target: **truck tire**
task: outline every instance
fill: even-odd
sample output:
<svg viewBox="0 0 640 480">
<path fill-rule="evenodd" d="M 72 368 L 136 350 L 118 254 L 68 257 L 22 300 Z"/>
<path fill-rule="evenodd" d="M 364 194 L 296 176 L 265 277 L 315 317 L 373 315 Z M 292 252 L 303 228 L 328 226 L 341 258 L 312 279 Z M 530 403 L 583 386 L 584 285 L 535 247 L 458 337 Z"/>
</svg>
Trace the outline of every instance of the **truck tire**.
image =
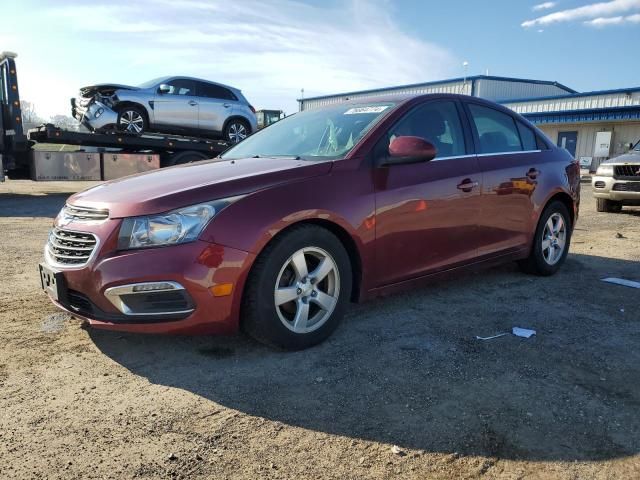
<svg viewBox="0 0 640 480">
<path fill-rule="evenodd" d="M 175 153 L 162 160 L 162 167 L 166 167 L 185 164 L 205 160 L 211 158 L 210 156 L 202 152 L 192 151 L 184 151 Z"/>
<path fill-rule="evenodd" d="M 596 208 L 598 212 L 620 213 L 622 209 L 622 202 L 618 201 L 613 201 L 608 199 L 596 198 Z"/>
</svg>

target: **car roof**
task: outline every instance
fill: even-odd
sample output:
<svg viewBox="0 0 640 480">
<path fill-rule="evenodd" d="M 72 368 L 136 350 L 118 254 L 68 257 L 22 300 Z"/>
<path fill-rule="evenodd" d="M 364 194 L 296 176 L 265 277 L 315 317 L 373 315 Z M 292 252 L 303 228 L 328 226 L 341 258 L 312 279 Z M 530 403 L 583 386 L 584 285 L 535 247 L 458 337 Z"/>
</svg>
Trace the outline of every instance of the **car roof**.
<svg viewBox="0 0 640 480">
<path fill-rule="evenodd" d="M 194 77 L 177 75 L 172 76 L 160 77 L 159 80 L 168 81 L 178 79 L 182 79 L 196 81 L 210 84 L 230 89 L 236 91 L 240 92 L 240 89 L 221 83 Z"/>
</svg>

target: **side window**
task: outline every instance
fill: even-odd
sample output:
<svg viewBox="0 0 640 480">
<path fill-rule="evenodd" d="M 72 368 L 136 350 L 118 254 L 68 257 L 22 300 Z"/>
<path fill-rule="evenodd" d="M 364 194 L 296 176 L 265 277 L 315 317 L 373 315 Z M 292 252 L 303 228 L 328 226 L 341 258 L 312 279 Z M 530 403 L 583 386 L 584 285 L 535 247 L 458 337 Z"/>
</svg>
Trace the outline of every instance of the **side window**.
<svg viewBox="0 0 640 480">
<path fill-rule="evenodd" d="M 450 101 L 434 101 L 418 107 L 407 114 L 395 125 L 388 131 L 389 141 L 399 136 L 414 136 L 421 137 L 432 143 L 436 148 L 437 153 L 436 158 L 464 155 L 466 151 L 463 130 L 455 103 Z"/>
<path fill-rule="evenodd" d="M 237 100 L 236 96 L 228 89 L 221 86 L 202 82 L 198 83 L 198 96 L 203 97 L 219 99 L 228 100 Z"/>
<path fill-rule="evenodd" d="M 195 82 L 191 80 L 185 79 L 175 79 L 167 83 L 171 88 L 168 94 L 173 95 L 182 95 L 195 96 Z"/>
<path fill-rule="evenodd" d="M 524 151 L 538 150 L 537 144 L 536 137 L 533 131 L 528 127 L 519 121 L 516 121 L 522 144 Z"/>
<path fill-rule="evenodd" d="M 476 128 L 480 143 L 480 153 L 496 153 L 522 151 L 522 146 L 519 133 L 513 118 L 509 115 L 494 109 L 471 103 L 468 106 L 471 113 L 472 120 Z"/>
</svg>

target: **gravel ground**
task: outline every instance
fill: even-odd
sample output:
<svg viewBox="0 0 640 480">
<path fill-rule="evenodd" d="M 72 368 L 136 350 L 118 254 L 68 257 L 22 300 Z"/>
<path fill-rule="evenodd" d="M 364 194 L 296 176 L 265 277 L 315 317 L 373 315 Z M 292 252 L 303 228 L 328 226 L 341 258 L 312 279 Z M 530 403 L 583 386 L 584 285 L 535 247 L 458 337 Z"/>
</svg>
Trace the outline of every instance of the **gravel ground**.
<svg viewBox="0 0 640 480">
<path fill-rule="evenodd" d="M 602 283 L 599 279 L 611 275 L 640 281 L 640 209 L 627 209 L 621 214 L 596 213 L 589 185 L 584 186 L 582 212 L 568 259 L 560 273 L 550 278 L 527 277 L 512 264 L 434 284 L 427 288 L 351 307 L 343 324 L 329 341 L 308 351 L 282 354 L 241 337 L 159 337 L 95 331 L 55 309 L 40 290 L 37 267 L 51 221 L 67 196 L 88 183 L 10 181 L 0 186 L 0 478 L 267 478 L 280 479 L 321 478 L 640 478 L 640 448 L 640 290 Z M 508 330 L 515 326 L 537 329 L 537 335 L 527 340 L 509 335 L 485 342 L 474 339 Z"/>
</svg>

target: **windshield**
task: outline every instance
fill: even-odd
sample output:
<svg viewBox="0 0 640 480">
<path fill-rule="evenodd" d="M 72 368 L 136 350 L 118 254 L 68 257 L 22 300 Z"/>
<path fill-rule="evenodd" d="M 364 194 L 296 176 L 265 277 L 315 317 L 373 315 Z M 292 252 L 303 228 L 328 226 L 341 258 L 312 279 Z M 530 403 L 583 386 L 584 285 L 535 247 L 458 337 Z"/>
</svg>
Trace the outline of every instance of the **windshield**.
<svg viewBox="0 0 640 480">
<path fill-rule="evenodd" d="M 251 157 L 269 157 L 292 156 L 307 160 L 340 158 L 346 155 L 373 125 L 377 123 L 396 104 L 387 102 L 380 103 L 345 104 L 314 110 L 300 112 L 279 121 L 265 129 L 249 137 L 222 155 L 223 159 L 231 159 Z"/>
<path fill-rule="evenodd" d="M 158 84 L 172 77 L 161 77 L 150 80 L 138 85 L 139 88 L 149 88 Z"/>
</svg>

